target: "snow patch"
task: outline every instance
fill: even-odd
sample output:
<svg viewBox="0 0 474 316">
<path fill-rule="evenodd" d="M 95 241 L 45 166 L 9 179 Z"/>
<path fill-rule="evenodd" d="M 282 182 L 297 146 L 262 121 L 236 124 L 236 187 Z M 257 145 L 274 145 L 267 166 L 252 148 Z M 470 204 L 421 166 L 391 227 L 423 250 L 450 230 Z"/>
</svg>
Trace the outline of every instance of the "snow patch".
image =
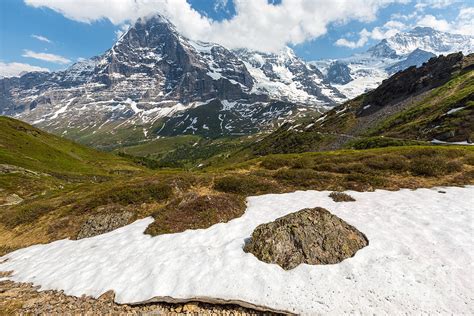
<svg viewBox="0 0 474 316">
<path fill-rule="evenodd" d="M 363 192 L 347 192 L 357 200 L 350 203 L 335 203 L 328 196 L 329 192 L 305 191 L 283 194 L 272 194 L 247 198 L 248 208 L 242 217 L 204 229 L 152 237 L 142 233 L 153 220 L 150 216 L 109 233 L 81 240 L 61 240 L 43 245 L 37 245 L 15 251 L 1 258 L 0 271 L 14 270 L 13 274 L 5 278 L 20 282 L 31 282 L 45 289 L 65 290 L 65 294 L 79 296 L 84 294 L 96 297 L 112 288 L 116 293 L 116 301 L 120 303 L 142 302 L 156 296 L 168 296 L 176 298 L 207 297 L 226 299 L 238 299 L 258 305 L 305 314 L 370 314 L 376 312 L 382 314 L 411 314 L 415 313 L 472 314 L 474 285 L 470 280 L 474 250 L 472 246 L 474 187 L 451 187 L 412 190 Z M 303 264 L 287 272 L 277 265 L 264 263 L 242 250 L 245 241 L 257 226 L 301 209 L 316 206 L 325 207 L 367 235 L 370 243 L 353 257 L 338 264 L 314 266 Z"/>
</svg>

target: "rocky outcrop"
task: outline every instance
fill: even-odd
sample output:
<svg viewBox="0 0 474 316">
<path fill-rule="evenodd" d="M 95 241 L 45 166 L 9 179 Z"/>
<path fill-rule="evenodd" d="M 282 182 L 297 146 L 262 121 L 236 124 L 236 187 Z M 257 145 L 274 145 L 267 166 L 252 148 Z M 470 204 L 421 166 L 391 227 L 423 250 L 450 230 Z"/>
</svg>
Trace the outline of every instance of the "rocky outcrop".
<svg viewBox="0 0 474 316">
<path fill-rule="evenodd" d="M 328 195 L 333 199 L 334 202 L 351 202 L 356 200 L 351 196 L 343 192 L 332 192 Z"/>
<path fill-rule="evenodd" d="M 77 236 L 77 239 L 81 239 L 103 234 L 124 226 L 130 223 L 134 216 L 134 213 L 129 211 L 125 211 L 121 212 L 117 212 L 105 214 L 91 215 L 83 224 Z"/>
<path fill-rule="evenodd" d="M 330 66 L 327 71 L 327 74 L 325 80 L 330 83 L 343 85 L 348 83 L 352 81 L 353 79 L 351 76 L 350 69 L 347 65 L 341 62 L 335 62 L 330 65 Z"/>
<path fill-rule="evenodd" d="M 250 240 L 244 247 L 244 251 L 252 253 L 260 260 L 269 263 L 276 263 L 286 270 L 292 269 L 303 263 L 314 265 L 319 264 L 335 264 L 353 256 L 359 250 L 369 244 L 366 236 L 352 226 L 323 208 L 304 209 L 304 210 L 284 216 L 270 223 L 260 225 L 254 231 Z"/>
<path fill-rule="evenodd" d="M 370 114 L 385 106 L 393 104 L 410 96 L 411 97 L 428 90 L 439 86 L 450 80 L 455 72 L 461 70 L 464 57 L 462 53 L 456 53 L 445 56 L 430 59 L 423 67 L 417 68 L 413 66 L 403 71 L 399 72 L 383 82 L 378 88 L 366 95 L 357 115 L 362 116 Z"/>
</svg>

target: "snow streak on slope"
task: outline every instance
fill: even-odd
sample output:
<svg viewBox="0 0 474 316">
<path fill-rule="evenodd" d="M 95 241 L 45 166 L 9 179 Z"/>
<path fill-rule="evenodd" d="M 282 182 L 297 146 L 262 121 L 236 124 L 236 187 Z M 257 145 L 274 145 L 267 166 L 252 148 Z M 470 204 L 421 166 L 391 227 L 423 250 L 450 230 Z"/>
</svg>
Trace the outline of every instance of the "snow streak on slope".
<svg viewBox="0 0 474 316">
<path fill-rule="evenodd" d="M 121 303 L 145 301 L 153 297 L 169 296 L 179 298 L 207 297 L 245 301 L 258 305 L 305 314 L 423 314 L 474 314 L 474 281 L 472 283 L 474 186 L 463 188 L 451 188 L 364 192 L 349 192 L 357 201 L 349 203 L 335 203 L 328 196 L 329 192 L 308 191 L 248 198 L 248 209 L 242 217 L 201 230 L 151 237 L 142 233 L 153 218 L 147 218 L 106 234 L 82 240 L 62 240 L 19 250 L 2 257 L 1 271 L 15 270 L 8 279 L 41 285 L 43 289 L 62 289 L 67 294 L 79 296 L 83 294 L 98 296 L 111 288 L 117 293 L 116 300 Z M 364 233 L 369 240 L 369 245 L 350 258 L 338 264 L 313 266 L 304 264 L 287 272 L 277 265 L 264 263 L 242 250 L 246 238 L 250 236 L 255 227 L 300 209 L 317 206 L 325 207 Z"/>
</svg>

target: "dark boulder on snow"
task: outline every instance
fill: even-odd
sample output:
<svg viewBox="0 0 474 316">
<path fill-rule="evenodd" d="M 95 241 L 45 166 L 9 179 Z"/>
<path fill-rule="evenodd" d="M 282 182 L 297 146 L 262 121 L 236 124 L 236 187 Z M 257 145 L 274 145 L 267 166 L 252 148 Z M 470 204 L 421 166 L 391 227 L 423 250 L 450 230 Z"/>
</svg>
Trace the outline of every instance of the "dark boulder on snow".
<svg viewBox="0 0 474 316">
<path fill-rule="evenodd" d="M 314 265 L 319 264 L 335 264 L 353 256 L 359 250 L 369 244 L 365 235 L 352 226 L 323 208 L 314 208 L 299 211 L 277 219 L 273 222 L 260 225 L 254 231 L 250 240 L 244 247 L 244 251 L 254 254 L 258 259 L 267 263 L 276 263 L 286 270 L 292 269 L 303 263 Z"/>
</svg>

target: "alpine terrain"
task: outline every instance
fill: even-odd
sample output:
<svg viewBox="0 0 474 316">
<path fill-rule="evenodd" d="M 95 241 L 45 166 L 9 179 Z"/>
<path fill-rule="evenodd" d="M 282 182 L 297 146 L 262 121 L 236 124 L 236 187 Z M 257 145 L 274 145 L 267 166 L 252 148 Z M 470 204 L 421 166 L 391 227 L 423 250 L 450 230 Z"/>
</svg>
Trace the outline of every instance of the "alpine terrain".
<svg viewBox="0 0 474 316">
<path fill-rule="evenodd" d="M 0 315 L 194 315 L 217 316 L 342 315 L 474 314 L 474 285 L 472 281 L 474 221 L 474 35 L 470 29 L 474 8 L 459 1 L 360 1 L 268 0 L 208 1 L 25 0 L 0 2 L 0 128 Z M 374 42 L 376 32 L 395 35 Z M 432 25 L 452 33 L 438 31 L 424 25 Z"/>
<path fill-rule="evenodd" d="M 179 34 L 174 26 L 164 17 L 156 15 L 149 18 L 138 20 L 117 42 L 113 47 L 102 55 L 75 64 L 63 71 L 50 73 L 36 72 L 0 80 L 0 113 L 21 119 L 52 132 L 88 144 L 94 143 L 96 139 L 108 138 L 108 143 L 123 143 L 181 134 L 197 134 L 209 137 L 249 134 L 276 126 L 284 120 L 299 116 L 308 111 L 322 111 L 334 105 L 345 97 L 338 90 L 323 82 L 323 76 L 319 70 L 298 58 L 289 48 L 278 54 L 265 54 L 243 50 L 231 51 L 217 44 L 192 41 Z"/>
</svg>

